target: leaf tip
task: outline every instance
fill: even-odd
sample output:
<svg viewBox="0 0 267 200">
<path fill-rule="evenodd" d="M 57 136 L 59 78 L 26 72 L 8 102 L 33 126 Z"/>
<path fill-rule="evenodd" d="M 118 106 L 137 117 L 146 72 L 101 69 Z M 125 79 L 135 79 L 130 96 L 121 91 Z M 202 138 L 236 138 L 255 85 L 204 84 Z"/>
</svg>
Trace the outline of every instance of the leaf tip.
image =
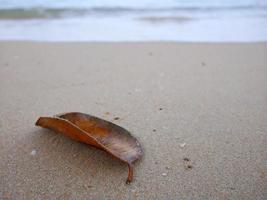
<svg viewBox="0 0 267 200">
<path fill-rule="evenodd" d="M 39 126 L 40 124 L 41 118 L 43 117 L 38 118 L 38 119 L 35 123 L 36 126 Z"/>
<path fill-rule="evenodd" d="M 36 126 L 42 126 L 42 125 L 44 122 L 46 117 L 39 117 L 37 121 L 35 123 Z"/>
</svg>

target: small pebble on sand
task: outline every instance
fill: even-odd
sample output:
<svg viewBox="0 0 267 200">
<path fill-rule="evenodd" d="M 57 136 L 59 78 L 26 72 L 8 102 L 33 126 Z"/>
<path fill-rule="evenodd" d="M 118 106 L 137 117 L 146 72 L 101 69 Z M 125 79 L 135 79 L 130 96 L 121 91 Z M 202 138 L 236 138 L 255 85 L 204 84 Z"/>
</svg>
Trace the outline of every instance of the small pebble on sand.
<svg viewBox="0 0 267 200">
<path fill-rule="evenodd" d="M 182 148 L 184 148 L 186 145 L 186 143 L 181 143 L 179 146 Z"/>
<path fill-rule="evenodd" d="M 35 156 L 36 155 L 36 151 L 37 150 L 33 149 L 30 154 L 30 155 Z"/>
<path fill-rule="evenodd" d="M 172 168 L 168 166 L 167 167 L 166 165 L 166 169 L 169 170 Z"/>
<path fill-rule="evenodd" d="M 167 176 L 167 173 L 162 173 L 162 176 Z"/>
</svg>

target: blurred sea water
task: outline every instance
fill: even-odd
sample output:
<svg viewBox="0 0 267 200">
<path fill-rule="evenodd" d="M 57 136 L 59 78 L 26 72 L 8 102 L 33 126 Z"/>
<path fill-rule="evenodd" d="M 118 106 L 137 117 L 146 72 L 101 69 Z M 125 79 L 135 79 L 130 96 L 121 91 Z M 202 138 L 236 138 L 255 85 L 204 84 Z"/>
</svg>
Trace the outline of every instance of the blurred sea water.
<svg viewBox="0 0 267 200">
<path fill-rule="evenodd" d="M 96 0 L 62 0 L 58 1 L 52 0 L 0 0 L 0 40 L 27 40 L 50 41 L 181 41 L 222 42 L 238 42 L 267 41 L 267 0 L 187 0 Z"/>
</svg>

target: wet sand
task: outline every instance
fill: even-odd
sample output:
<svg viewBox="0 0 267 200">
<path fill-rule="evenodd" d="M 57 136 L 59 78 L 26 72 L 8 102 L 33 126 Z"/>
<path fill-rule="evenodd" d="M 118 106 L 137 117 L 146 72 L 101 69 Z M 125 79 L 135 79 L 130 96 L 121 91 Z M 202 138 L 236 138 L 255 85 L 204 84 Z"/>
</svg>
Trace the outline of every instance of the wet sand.
<svg viewBox="0 0 267 200">
<path fill-rule="evenodd" d="M 45 43 L 23 42 L 0 42 L 0 199 L 154 199 L 266 199 L 267 193 L 267 43 L 233 44 L 165 43 Z M 111 121 L 118 117 L 114 122 L 127 129 L 140 140 L 145 153 L 141 161 L 137 162 L 134 167 L 134 180 L 130 185 L 126 185 L 127 165 L 96 149 L 73 141 L 59 134 L 33 126 L 39 116 L 47 116 L 70 111 L 85 112 Z"/>
</svg>

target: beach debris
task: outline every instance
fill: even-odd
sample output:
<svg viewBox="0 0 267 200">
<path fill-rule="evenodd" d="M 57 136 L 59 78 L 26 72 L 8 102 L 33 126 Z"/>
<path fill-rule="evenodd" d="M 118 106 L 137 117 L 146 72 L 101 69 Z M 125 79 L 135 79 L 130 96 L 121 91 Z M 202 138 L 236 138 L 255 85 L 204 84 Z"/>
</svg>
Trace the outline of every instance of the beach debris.
<svg viewBox="0 0 267 200">
<path fill-rule="evenodd" d="M 119 120 L 120 118 L 119 117 L 115 117 L 114 120 Z"/>
<path fill-rule="evenodd" d="M 159 108 L 159 110 L 163 110 L 163 108 Z"/>
<path fill-rule="evenodd" d="M 131 135 L 127 130 L 115 124 L 110 122 L 87 114 L 75 112 L 71 112 L 57 115 L 53 117 L 41 117 L 37 120 L 36 125 L 45 128 L 49 129 L 53 131 L 61 133 L 67 136 L 76 141 L 82 142 L 93 146 L 99 149 L 104 151 L 118 159 L 127 164 L 128 168 L 128 175 L 126 183 L 128 184 L 132 181 L 133 177 L 133 163 L 141 157 L 143 153 L 141 146 L 138 140 Z"/>
<path fill-rule="evenodd" d="M 35 156 L 37 152 L 35 151 L 37 150 L 33 149 L 30 154 L 30 155 Z"/>
<path fill-rule="evenodd" d="M 93 187 L 93 186 L 88 184 L 84 184 L 83 187 L 88 189 Z"/>
<path fill-rule="evenodd" d="M 188 162 L 190 161 L 190 159 L 186 157 L 182 159 L 185 161 Z"/>
<path fill-rule="evenodd" d="M 164 167 L 168 170 L 171 170 L 172 168 L 168 166 Z"/>
<path fill-rule="evenodd" d="M 190 159 L 186 157 L 183 158 L 184 164 L 184 166 L 186 170 L 189 170 L 193 168 L 193 167 L 190 163 Z"/>
<path fill-rule="evenodd" d="M 184 148 L 186 145 L 186 143 L 184 142 L 179 144 L 180 148 Z"/>
<path fill-rule="evenodd" d="M 188 170 L 192 169 L 194 167 L 192 165 L 188 164 L 186 166 L 185 164 L 185 169 Z"/>
<path fill-rule="evenodd" d="M 167 176 L 167 173 L 162 173 L 162 176 Z"/>
</svg>

